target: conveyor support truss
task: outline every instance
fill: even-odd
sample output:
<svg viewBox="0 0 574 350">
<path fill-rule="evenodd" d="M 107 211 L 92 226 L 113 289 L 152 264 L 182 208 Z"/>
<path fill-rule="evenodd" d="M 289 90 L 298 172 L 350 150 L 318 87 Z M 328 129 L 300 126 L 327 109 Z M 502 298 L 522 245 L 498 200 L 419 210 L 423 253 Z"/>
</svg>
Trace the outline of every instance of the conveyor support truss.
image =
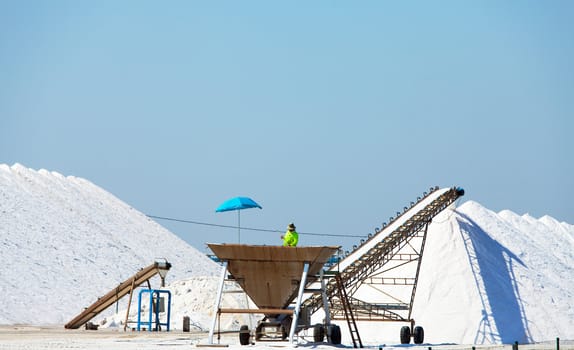
<svg viewBox="0 0 574 350">
<path fill-rule="evenodd" d="M 340 269 L 337 279 L 330 279 L 326 287 L 326 294 L 332 304 L 330 310 L 332 319 L 345 319 L 343 303 L 339 298 L 339 288 L 345 289 L 352 312 L 356 321 L 372 320 L 377 321 L 400 321 L 414 323 L 411 319 L 411 314 L 428 226 L 433 218 L 464 194 L 464 190 L 457 187 L 440 190 L 436 187 L 419 199 L 417 203 L 413 203 L 388 224 L 376 231 L 363 246 L 372 248 L 366 250 L 359 247 L 342 259 L 339 264 L 332 267 L 331 271 Z M 404 285 L 412 288 L 409 301 L 404 301 L 392 303 L 375 303 L 362 301 L 353 297 L 355 293 L 364 283 L 384 285 Z M 381 277 L 380 273 L 391 260 L 396 266 L 413 262 L 417 264 L 415 276 L 395 278 Z M 320 309 L 323 302 L 321 294 L 314 294 L 304 301 L 303 306 L 313 313 Z M 414 248 L 410 241 L 417 237 L 418 248 Z M 409 253 L 403 252 L 410 249 Z"/>
</svg>

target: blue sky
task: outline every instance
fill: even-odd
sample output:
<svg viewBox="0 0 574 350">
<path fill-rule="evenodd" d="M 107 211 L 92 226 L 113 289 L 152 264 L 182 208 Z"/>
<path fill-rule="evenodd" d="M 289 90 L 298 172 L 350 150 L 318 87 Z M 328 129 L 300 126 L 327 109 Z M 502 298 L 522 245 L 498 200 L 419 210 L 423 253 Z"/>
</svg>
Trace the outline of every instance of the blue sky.
<svg viewBox="0 0 574 350">
<path fill-rule="evenodd" d="M 463 200 L 474 200 L 495 211 L 506 209 L 539 217 L 546 214 L 574 225 L 574 171 L 572 134 L 574 130 L 574 2 L 566 1 L 341 2 L 189 1 L 0 1 L 0 163 L 19 163 L 35 169 L 43 168 L 88 179 L 146 214 L 232 226 L 238 224 L 235 213 L 214 213 L 216 207 L 226 199 L 239 195 L 253 198 L 264 208 L 241 212 L 241 226 L 282 230 L 292 220 L 301 232 L 366 235 L 431 186 L 463 186 L 467 193 Z M 237 232 L 232 229 L 159 221 L 200 250 L 206 242 L 237 242 Z M 243 230 L 242 243 L 279 244 L 279 234 Z M 300 244 L 355 244 L 359 238 L 302 236 Z"/>
</svg>

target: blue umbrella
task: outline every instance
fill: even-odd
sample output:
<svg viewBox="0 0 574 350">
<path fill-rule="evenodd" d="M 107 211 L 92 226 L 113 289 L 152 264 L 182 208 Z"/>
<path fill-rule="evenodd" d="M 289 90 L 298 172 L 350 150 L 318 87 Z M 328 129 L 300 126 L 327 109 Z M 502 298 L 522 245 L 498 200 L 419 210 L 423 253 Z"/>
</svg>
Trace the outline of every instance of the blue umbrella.
<svg viewBox="0 0 574 350">
<path fill-rule="evenodd" d="M 216 210 L 216 212 L 237 211 L 238 213 L 238 239 L 240 244 L 240 211 L 244 209 L 255 208 L 263 209 L 262 207 L 250 198 L 246 197 L 234 197 L 222 203 Z"/>
</svg>

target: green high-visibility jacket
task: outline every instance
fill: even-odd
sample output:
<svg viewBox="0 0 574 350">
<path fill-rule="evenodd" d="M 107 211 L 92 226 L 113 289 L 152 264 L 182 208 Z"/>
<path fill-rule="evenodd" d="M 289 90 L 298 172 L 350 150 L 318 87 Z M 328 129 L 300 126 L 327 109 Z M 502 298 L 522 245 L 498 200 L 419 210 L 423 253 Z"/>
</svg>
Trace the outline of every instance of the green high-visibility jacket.
<svg viewBox="0 0 574 350">
<path fill-rule="evenodd" d="M 289 246 L 294 247 L 297 245 L 298 241 L 298 233 L 295 231 L 289 231 L 289 230 L 285 233 L 283 241 L 283 246 Z"/>
</svg>

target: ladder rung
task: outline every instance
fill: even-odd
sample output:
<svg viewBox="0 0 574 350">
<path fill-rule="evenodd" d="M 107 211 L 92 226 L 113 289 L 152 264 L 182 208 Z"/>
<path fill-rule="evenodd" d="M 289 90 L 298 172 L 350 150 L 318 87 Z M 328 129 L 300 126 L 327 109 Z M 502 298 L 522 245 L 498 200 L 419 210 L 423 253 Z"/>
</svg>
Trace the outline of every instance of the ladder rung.
<svg viewBox="0 0 574 350">
<path fill-rule="evenodd" d="M 306 293 L 310 293 L 317 294 L 322 292 L 322 289 L 318 288 L 311 288 L 309 289 L 305 289 L 304 292 Z"/>
<path fill-rule="evenodd" d="M 334 276 L 339 274 L 339 272 L 337 271 L 325 271 L 323 272 L 324 276 Z"/>
</svg>

